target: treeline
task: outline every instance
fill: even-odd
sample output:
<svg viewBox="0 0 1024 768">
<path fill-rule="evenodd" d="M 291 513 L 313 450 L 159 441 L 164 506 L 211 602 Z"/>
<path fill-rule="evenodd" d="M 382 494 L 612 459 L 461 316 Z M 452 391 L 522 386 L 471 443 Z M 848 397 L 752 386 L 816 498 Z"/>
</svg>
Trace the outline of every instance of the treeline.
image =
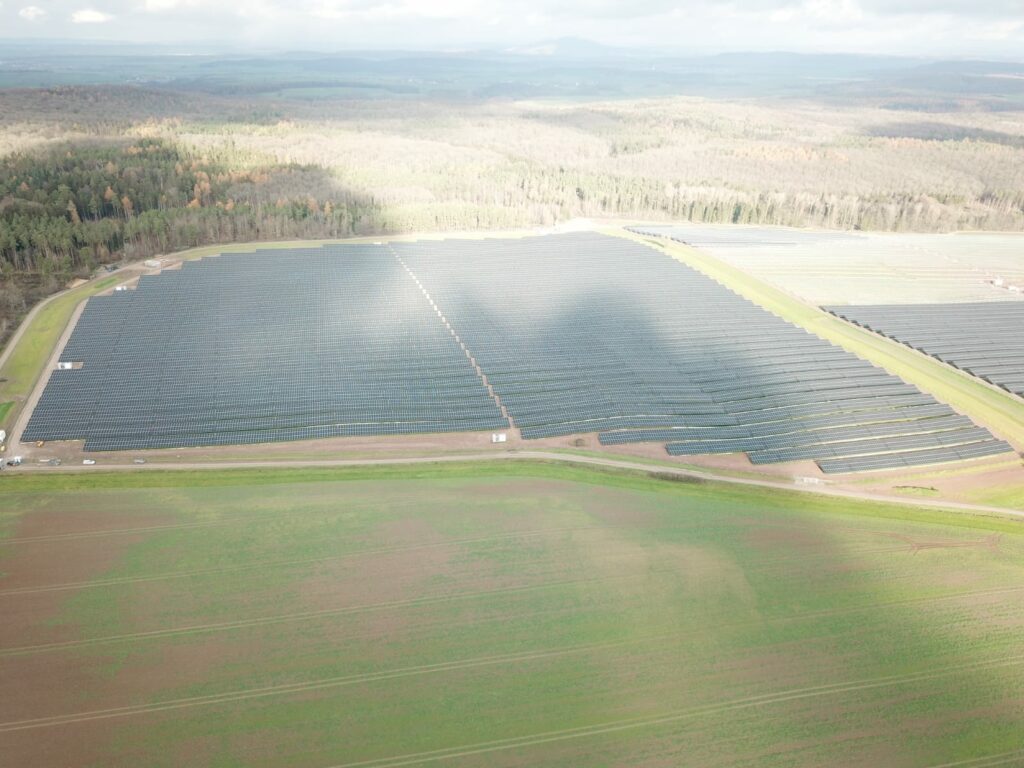
<svg viewBox="0 0 1024 768">
<path fill-rule="evenodd" d="M 99 266 L 125 259 L 135 259 L 205 244 L 262 239 L 343 237 L 376 231 L 380 221 L 376 204 L 322 182 L 325 171 L 294 165 L 277 165 L 232 171 L 220 163 L 188 155 L 161 140 L 141 140 L 136 142 L 63 145 L 41 154 L 16 154 L 0 160 L 0 338 L 6 337 L 15 321 L 36 301 L 76 276 L 86 276 Z M 315 197 L 308 189 L 332 192 L 330 196 Z"/>
</svg>

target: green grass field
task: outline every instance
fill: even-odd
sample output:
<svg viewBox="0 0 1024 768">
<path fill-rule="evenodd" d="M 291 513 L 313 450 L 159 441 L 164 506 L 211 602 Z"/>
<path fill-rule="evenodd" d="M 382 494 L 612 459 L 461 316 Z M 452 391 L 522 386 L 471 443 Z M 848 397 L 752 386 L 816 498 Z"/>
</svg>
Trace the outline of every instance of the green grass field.
<svg viewBox="0 0 1024 768">
<path fill-rule="evenodd" d="M 0 752 L 12 766 L 357 766 L 442 765 L 475 766 L 934 766 L 1024 750 L 1024 527 L 1017 521 L 698 483 L 669 482 L 640 475 L 543 464 L 520 463 L 328 470 L 156 472 L 6 477 L 0 519 Z"/>
<path fill-rule="evenodd" d="M 973 501 L 977 503 L 1014 509 L 1024 509 L 1024 485 L 1012 485 L 1008 486 L 997 486 L 987 487 L 975 492 L 971 496 Z"/>
<path fill-rule="evenodd" d="M 609 232 L 655 245 L 679 260 L 701 271 L 774 314 L 823 338 L 915 385 L 1017 445 L 1024 446 L 1024 401 L 985 384 L 975 378 L 898 343 L 872 333 L 798 300 L 757 278 L 688 246 L 666 240 L 656 240 L 621 231 Z"/>
</svg>

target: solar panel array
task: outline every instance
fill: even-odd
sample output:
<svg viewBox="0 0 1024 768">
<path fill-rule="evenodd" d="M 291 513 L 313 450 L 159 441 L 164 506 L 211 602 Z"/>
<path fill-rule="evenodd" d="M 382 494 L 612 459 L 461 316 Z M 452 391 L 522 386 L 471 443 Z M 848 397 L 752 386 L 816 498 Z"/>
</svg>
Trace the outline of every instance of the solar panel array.
<svg viewBox="0 0 1024 768">
<path fill-rule="evenodd" d="M 824 308 L 838 316 L 884 335 L 954 366 L 1018 395 L 1024 396 L 1024 301 L 907 305 L 834 306 Z"/>
<path fill-rule="evenodd" d="M 879 466 L 900 467 L 922 461 L 955 460 L 954 449 L 967 444 L 980 453 L 1004 453 L 1010 446 L 893 376 L 780 319 L 674 259 L 635 242 L 591 234 L 575 234 L 513 240 L 394 244 L 394 249 L 431 294 L 460 335 L 525 439 L 599 431 L 602 444 L 663 441 L 672 455 L 746 452 L 756 464 L 806 457 L 843 472 L 836 460 L 883 454 Z M 950 449 L 947 459 L 933 449 Z"/>
<path fill-rule="evenodd" d="M 137 289 L 90 299 L 61 359 L 85 364 L 78 370 L 55 370 L 25 431 L 23 440 L 84 439 L 87 451 L 251 443 L 319 437 L 501 429 L 509 426 L 457 341 L 420 289 L 387 249 L 380 246 L 346 246 L 226 255 L 185 263 L 181 269 L 142 278 Z"/>
<path fill-rule="evenodd" d="M 665 254 L 629 240 L 586 233 L 516 239 L 456 240 L 267 251 L 207 258 L 142 280 L 136 290 L 91 299 L 61 358 L 82 367 L 54 372 L 24 435 L 27 440 L 85 439 L 88 451 L 259 442 L 313 437 L 507 429 L 499 401 L 526 439 L 597 432 L 605 445 L 658 440 L 675 456 L 746 451 L 755 464 L 811 458 L 827 471 L 898 467 L 1008 451 L 1008 446 L 902 381 L 767 312 Z"/>
</svg>

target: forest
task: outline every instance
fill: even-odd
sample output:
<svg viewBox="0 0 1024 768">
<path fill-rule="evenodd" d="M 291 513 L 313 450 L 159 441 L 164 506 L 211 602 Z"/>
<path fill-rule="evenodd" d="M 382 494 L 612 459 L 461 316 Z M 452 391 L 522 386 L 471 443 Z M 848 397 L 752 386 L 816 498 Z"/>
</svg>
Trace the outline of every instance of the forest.
<svg viewBox="0 0 1024 768">
<path fill-rule="evenodd" d="M 858 102 L 845 107 L 810 98 L 709 98 L 693 96 L 595 100 L 414 97 L 355 98 L 313 86 L 255 94 L 236 86 L 227 93 L 200 87 L 103 84 L 0 89 L 0 340 L 38 299 L 106 264 L 220 242 L 547 226 L 578 217 L 600 220 L 679 220 L 891 231 L 1024 230 L 1024 112 L 963 98 L 946 112 Z"/>
<path fill-rule="evenodd" d="M 336 191 L 318 198 L 295 190 L 316 189 L 321 171 L 296 165 L 230 170 L 219 163 L 186 155 L 159 138 L 133 142 L 109 141 L 57 145 L 38 153 L 16 153 L 0 160 L 0 254 L 3 283 L 0 293 L 0 333 L 9 332 L 11 323 L 39 298 L 58 289 L 73 276 L 85 277 L 101 265 L 164 253 L 208 243 L 269 239 L 341 237 L 372 230 L 379 225 L 373 203 Z"/>
</svg>

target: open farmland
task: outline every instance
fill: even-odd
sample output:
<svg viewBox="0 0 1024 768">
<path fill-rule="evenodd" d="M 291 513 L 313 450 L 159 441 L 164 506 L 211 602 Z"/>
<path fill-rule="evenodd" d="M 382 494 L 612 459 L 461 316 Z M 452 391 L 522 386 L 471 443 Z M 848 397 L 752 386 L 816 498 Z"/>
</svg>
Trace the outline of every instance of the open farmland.
<svg viewBox="0 0 1024 768">
<path fill-rule="evenodd" d="M 1006 453 L 1010 445 L 906 383 L 788 323 L 661 252 L 630 240 L 588 233 L 510 239 L 419 241 L 287 250 L 206 258 L 140 281 L 138 288 L 90 300 L 24 432 L 24 440 L 85 440 L 85 450 L 115 450 L 250 443 L 317 437 L 444 432 L 516 428 L 525 440 L 597 432 L 603 444 L 662 442 L 674 456 L 747 452 L 755 464 L 814 459 L 826 473 L 932 464 Z"/>
<path fill-rule="evenodd" d="M 634 231 L 686 243 L 758 278 L 818 305 L 965 302 L 1024 300 L 1024 236 L 1017 234 L 972 233 L 938 234 L 835 232 L 777 228 L 678 224 L 639 226 Z"/>
<path fill-rule="evenodd" d="M 0 753 L 15 766 L 173 766 L 187 764 L 270 766 L 516 765 L 937 766 L 988 756 L 1024 755 L 1023 539 L 1017 522 L 816 497 L 524 464 L 391 469 L 168 473 L 11 478 L 5 488 L 0 549 L 0 680 L 19 695 L 0 699 Z"/>
</svg>

